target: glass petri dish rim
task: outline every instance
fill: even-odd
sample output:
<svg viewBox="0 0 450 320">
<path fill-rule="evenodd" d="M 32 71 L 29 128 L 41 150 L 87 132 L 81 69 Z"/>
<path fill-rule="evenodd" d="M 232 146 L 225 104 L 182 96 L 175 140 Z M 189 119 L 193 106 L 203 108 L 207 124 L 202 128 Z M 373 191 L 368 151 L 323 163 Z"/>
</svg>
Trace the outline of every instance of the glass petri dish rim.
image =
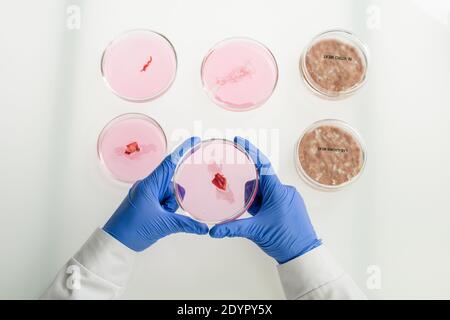
<svg viewBox="0 0 450 320">
<path fill-rule="evenodd" d="M 164 139 L 164 154 L 168 153 L 167 152 L 167 146 L 168 144 L 166 134 L 161 126 L 156 120 L 149 116 L 145 114 L 141 113 L 131 112 L 132 113 L 127 113 L 119 115 L 115 117 L 106 123 L 100 133 L 97 139 L 97 155 L 101 165 L 107 173 L 109 177 L 114 179 L 116 181 L 129 185 L 134 183 L 136 181 L 129 181 L 121 179 L 115 176 L 107 166 L 104 160 L 102 153 L 100 149 L 103 138 L 106 133 L 108 128 L 115 123 L 119 122 L 120 120 L 133 119 L 140 118 L 152 123 L 154 125 L 160 130 Z"/>
<path fill-rule="evenodd" d="M 303 180 L 307 184 L 311 187 L 317 190 L 331 192 L 339 191 L 358 180 L 362 174 L 365 168 L 367 160 L 367 151 L 365 143 L 360 134 L 347 123 L 341 120 L 335 119 L 324 119 L 313 122 L 310 126 L 304 129 L 296 143 L 294 158 L 296 168 L 299 175 Z M 351 135 L 358 143 L 360 147 L 362 155 L 363 162 L 360 170 L 357 175 L 348 181 L 342 184 L 335 186 L 331 186 L 322 184 L 316 181 L 310 177 L 304 170 L 302 166 L 298 155 L 299 155 L 300 144 L 305 134 L 318 127 L 323 125 L 334 126 L 344 130 Z"/>
<path fill-rule="evenodd" d="M 183 211 L 187 213 L 192 217 L 197 220 L 211 225 L 232 221 L 238 218 L 246 212 L 252 204 L 256 197 L 259 187 L 259 176 L 257 168 L 255 163 L 248 153 L 239 145 L 230 140 L 222 138 L 210 138 L 202 141 L 191 148 L 182 156 L 177 165 L 174 174 L 172 183 L 175 196 L 177 202 L 179 206 Z M 255 171 L 255 186 L 253 191 L 246 206 L 239 211 L 230 216 L 228 219 L 216 221 L 217 220 L 206 220 L 199 218 L 194 214 L 189 211 L 184 207 L 177 191 L 176 183 L 179 173 L 179 169 L 181 165 L 186 159 L 188 157 L 196 151 L 203 145 L 207 143 L 215 142 L 217 141 L 221 141 L 225 143 L 233 145 L 233 146 L 244 154 L 251 164 L 253 164 Z"/>
<path fill-rule="evenodd" d="M 278 63 L 275 56 L 271 50 L 263 43 L 250 37 L 242 36 L 231 36 L 217 42 L 212 46 L 204 57 L 201 64 L 200 72 L 200 76 L 202 87 L 211 101 L 218 106 L 226 110 L 234 112 L 244 112 L 253 110 L 258 108 L 265 104 L 268 101 L 275 91 L 278 85 L 279 77 L 279 70 Z M 273 60 L 276 71 L 276 77 L 274 85 L 272 90 L 270 94 L 266 99 L 255 105 L 251 107 L 239 109 L 233 108 L 224 103 L 217 101 L 212 97 L 210 91 L 206 86 L 203 75 L 204 66 L 209 56 L 214 52 L 216 47 L 226 42 L 235 40 L 243 40 L 255 43 L 265 49 L 269 54 Z"/>
<path fill-rule="evenodd" d="M 100 68 L 102 77 L 108 88 L 113 94 L 122 99 L 126 101 L 137 103 L 143 103 L 151 101 L 156 99 L 160 97 L 166 93 L 170 89 L 174 82 L 176 78 L 178 70 L 178 58 L 177 53 L 174 46 L 170 40 L 166 36 L 159 32 L 150 29 L 140 28 L 130 29 L 122 32 L 112 39 L 108 43 L 103 51 L 100 62 Z M 115 90 L 111 86 L 107 80 L 104 73 L 104 66 L 103 66 L 106 53 L 107 50 L 114 42 L 128 34 L 134 32 L 146 32 L 153 33 L 159 36 L 168 42 L 174 53 L 175 61 L 175 71 L 173 76 L 170 82 L 165 89 L 161 90 L 158 94 L 154 96 L 149 98 L 137 99 L 132 98 L 121 95 Z"/>
<path fill-rule="evenodd" d="M 344 29 L 336 28 L 324 31 L 312 38 L 301 54 L 299 62 L 299 66 L 301 77 L 308 88 L 317 95 L 323 98 L 333 100 L 338 100 L 346 98 L 354 94 L 366 84 L 368 78 L 370 54 L 367 47 L 360 39 L 360 38 L 353 33 Z M 306 54 L 317 41 L 324 37 L 333 34 L 337 34 L 341 36 L 346 37 L 358 48 L 362 55 L 365 65 L 365 70 L 363 78 L 361 81 L 349 89 L 345 91 L 333 93 L 323 90 L 321 90 L 314 85 L 312 80 L 307 72 L 305 58 Z"/>
</svg>

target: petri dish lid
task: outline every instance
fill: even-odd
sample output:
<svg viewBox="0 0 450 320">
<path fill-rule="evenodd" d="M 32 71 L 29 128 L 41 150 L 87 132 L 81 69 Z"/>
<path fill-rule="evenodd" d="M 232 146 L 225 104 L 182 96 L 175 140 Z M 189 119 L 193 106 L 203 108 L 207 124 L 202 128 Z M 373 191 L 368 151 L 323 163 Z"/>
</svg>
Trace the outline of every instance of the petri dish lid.
<svg viewBox="0 0 450 320">
<path fill-rule="evenodd" d="M 207 223 L 214 224 L 235 219 L 247 211 L 255 198 L 258 186 L 258 177 L 255 165 L 247 153 L 233 142 L 222 139 L 212 139 L 203 141 L 187 152 L 179 162 L 174 175 L 174 188 L 177 201 L 180 207 L 194 218 Z"/>
<path fill-rule="evenodd" d="M 218 43 L 208 52 L 203 61 L 201 69 L 201 75 L 203 86 L 205 90 L 214 103 L 228 110 L 235 111 L 247 111 L 258 107 L 265 103 L 271 96 L 276 86 L 278 78 L 278 69 L 276 61 L 273 55 L 268 48 L 259 42 L 248 38 L 229 38 Z"/>
<path fill-rule="evenodd" d="M 299 173 L 306 183 L 317 189 L 325 191 L 337 191 L 357 180 L 363 172 L 367 158 L 366 150 L 361 138 L 357 132 L 344 122 L 339 120 L 322 120 L 313 124 L 305 130 L 298 141 L 295 154 L 296 165 Z"/>
<path fill-rule="evenodd" d="M 301 55 L 300 64 L 300 69 L 302 77 L 309 88 L 315 93 L 324 98 L 337 99 L 346 97 L 354 93 L 363 86 L 367 79 L 368 61 L 368 52 L 366 47 L 353 33 L 343 30 L 331 30 L 320 34 L 313 39 Z"/>
<path fill-rule="evenodd" d="M 111 90 L 118 96 L 126 100 L 136 102 L 142 102 L 154 99 L 166 92 L 173 82 L 175 78 L 177 67 L 177 60 L 174 48 L 168 39 L 162 35 L 156 32 L 148 30 L 132 30 L 121 35 L 108 44 L 104 51 L 101 62 L 101 71 L 104 79 Z"/>
<path fill-rule="evenodd" d="M 97 150 L 100 162 L 110 175 L 117 180 L 127 183 L 131 183 L 144 178 L 152 172 L 160 163 L 166 155 L 167 147 L 166 137 L 162 128 L 155 120 L 143 114 L 135 113 L 129 113 L 117 117 L 110 121 L 103 129 L 98 137 Z"/>
</svg>

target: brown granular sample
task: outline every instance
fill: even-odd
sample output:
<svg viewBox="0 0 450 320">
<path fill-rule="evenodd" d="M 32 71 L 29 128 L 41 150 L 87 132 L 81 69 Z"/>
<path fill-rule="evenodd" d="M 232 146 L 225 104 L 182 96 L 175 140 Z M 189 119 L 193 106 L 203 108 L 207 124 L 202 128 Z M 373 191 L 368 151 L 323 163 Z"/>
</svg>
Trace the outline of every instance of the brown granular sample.
<svg viewBox="0 0 450 320">
<path fill-rule="evenodd" d="M 315 181 L 323 185 L 330 186 L 339 186 L 351 180 L 359 174 L 363 166 L 364 158 L 360 143 L 348 132 L 336 126 L 324 125 L 316 128 L 308 132 L 304 135 L 299 143 L 298 154 L 300 164 L 305 174 Z"/>
<path fill-rule="evenodd" d="M 307 51 L 304 58 L 305 60 L 306 71 L 310 79 L 312 86 L 318 90 L 327 92 L 338 93 L 345 92 L 361 83 L 364 78 L 366 70 L 366 66 L 359 49 L 342 41 L 333 39 L 325 39 L 317 42 Z"/>
</svg>

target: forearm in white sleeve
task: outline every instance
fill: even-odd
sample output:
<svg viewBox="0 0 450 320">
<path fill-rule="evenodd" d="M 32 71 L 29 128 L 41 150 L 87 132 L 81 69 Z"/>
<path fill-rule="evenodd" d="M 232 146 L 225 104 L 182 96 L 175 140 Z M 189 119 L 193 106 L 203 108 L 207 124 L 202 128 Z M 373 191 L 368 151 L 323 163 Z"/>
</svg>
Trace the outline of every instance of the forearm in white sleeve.
<svg viewBox="0 0 450 320">
<path fill-rule="evenodd" d="M 115 239 L 110 235 L 101 229 L 97 229 L 79 251 L 66 264 L 60 271 L 51 285 L 42 296 L 41 299 L 114 299 L 120 296 L 124 289 L 129 277 L 131 274 L 136 253 Z"/>
<path fill-rule="evenodd" d="M 338 265 L 332 256 L 324 245 L 320 246 L 301 256 L 284 264 L 278 266 L 278 271 L 285 294 L 287 298 L 292 300 L 296 299 L 300 300 L 319 299 L 368 299 L 365 295 L 354 282 Z"/>
</svg>

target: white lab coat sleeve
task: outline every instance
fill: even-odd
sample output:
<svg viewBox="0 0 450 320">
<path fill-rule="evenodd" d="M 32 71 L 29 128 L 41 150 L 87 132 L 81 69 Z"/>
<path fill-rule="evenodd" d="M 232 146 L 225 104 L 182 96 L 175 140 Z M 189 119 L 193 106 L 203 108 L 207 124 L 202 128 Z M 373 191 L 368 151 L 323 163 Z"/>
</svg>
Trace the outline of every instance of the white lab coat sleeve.
<svg viewBox="0 0 450 320">
<path fill-rule="evenodd" d="M 281 282 L 287 299 L 294 300 L 331 299 L 358 299 L 356 300 L 368 299 L 365 295 L 348 275 L 342 270 L 324 245 L 320 246 L 297 258 L 278 266 L 278 270 Z"/>
<path fill-rule="evenodd" d="M 51 285 L 42 296 L 41 299 L 114 299 L 120 296 L 124 289 L 128 279 L 131 274 L 136 254 L 136 253 L 124 245 L 107 233 L 101 229 L 97 229 L 78 252 L 73 256 L 59 272 Z"/>
</svg>

